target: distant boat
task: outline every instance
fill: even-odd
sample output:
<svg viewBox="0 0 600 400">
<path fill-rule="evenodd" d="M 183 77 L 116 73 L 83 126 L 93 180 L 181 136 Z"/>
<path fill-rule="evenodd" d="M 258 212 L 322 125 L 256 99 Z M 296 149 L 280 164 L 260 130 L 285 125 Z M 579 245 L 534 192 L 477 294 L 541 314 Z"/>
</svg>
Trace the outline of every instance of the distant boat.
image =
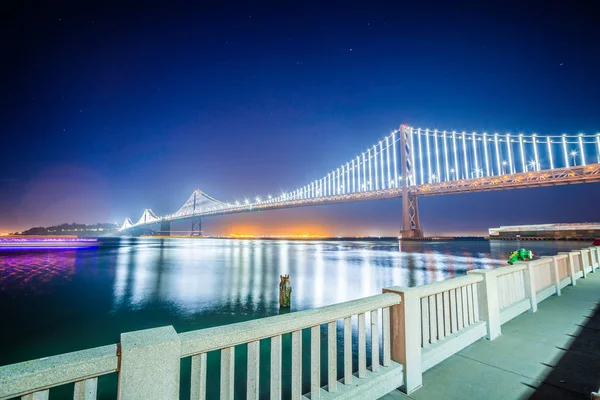
<svg viewBox="0 0 600 400">
<path fill-rule="evenodd" d="M 59 236 L 33 236 L 29 237 L 25 236 L 11 236 L 7 237 L 0 237 L 0 248 L 48 248 L 57 248 L 57 249 L 90 247 L 94 247 L 98 245 L 97 239 L 87 238 L 81 238 L 70 236 L 61 237 Z"/>
</svg>

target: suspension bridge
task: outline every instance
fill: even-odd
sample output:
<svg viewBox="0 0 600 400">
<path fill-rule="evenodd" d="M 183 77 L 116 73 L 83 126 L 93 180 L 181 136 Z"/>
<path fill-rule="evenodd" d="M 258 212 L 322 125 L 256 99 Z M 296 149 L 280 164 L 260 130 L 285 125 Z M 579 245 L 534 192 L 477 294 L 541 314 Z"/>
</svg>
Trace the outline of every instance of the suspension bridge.
<svg viewBox="0 0 600 400">
<path fill-rule="evenodd" d="M 140 219 L 135 223 L 128 217 L 120 229 L 122 235 L 159 223 L 162 234 L 169 234 L 171 221 L 192 220 L 192 235 L 201 235 L 201 217 L 266 210 L 402 197 L 402 225 L 400 236 L 404 238 L 418 238 L 423 236 L 418 212 L 418 198 L 423 196 L 596 182 L 600 181 L 600 134 L 555 135 L 482 133 L 424 129 L 401 125 L 400 127 L 360 154 L 316 180 L 298 188 L 275 195 L 259 196 L 242 201 L 226 202 L 215 199 L 199 189 L 195 190 L 179 210 L 172 214 L 158 216 L 150 209 L 145 209 Z"/>
</svg>

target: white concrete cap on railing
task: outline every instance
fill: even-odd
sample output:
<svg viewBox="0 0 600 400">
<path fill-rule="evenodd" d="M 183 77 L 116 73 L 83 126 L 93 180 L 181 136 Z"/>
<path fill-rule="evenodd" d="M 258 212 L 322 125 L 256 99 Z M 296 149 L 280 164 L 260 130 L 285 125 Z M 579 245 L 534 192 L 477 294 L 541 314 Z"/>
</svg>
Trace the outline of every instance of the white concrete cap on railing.
<svg viewBox="0 0 600 400">
<path fill-rule="evenodd" d="M 179 336 L 172 326 L 163 327 L 125 333 L 121 334 L 121 359 L 118 388 L 118 398 L 123 400 L 150 399 L 178 399 L 179 393 L 181 345 Z"/>
</svg>

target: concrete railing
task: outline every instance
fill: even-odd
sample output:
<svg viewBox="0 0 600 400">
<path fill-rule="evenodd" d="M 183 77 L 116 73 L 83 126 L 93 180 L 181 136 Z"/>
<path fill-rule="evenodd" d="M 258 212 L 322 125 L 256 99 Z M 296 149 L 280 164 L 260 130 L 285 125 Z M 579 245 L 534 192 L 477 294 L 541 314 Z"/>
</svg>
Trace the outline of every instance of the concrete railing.
<svg viewBox="0 0 600 400">
<path fill-rule="evenodd" d="M 404 390 L 409 393 L 422 386 L 422 373 L 469 344 L 485 335 L 486 329 L 484 323 L 480 321 L 480 297 L 478 283 L 484 280 L 481 276 L 464 276 L 414 288 L 400 287 L 385 288 L 384 292 L 398 293 L 403 300 L 397 305 L 392 307 L 391 321 L 392 331 L 392 359 L 404 366 Z"/>
<path fill-rule="evenodd" d="M 179 398 L 180 371 L 180 358 L 191 357 L 191 399 L 205 399 L 207 386 L 207 352 L 217 351 L 221 352 L 219 389 L 221 399 L 234 399 L 234 383 L 235 353 L 237 346 L 247 345 L 247 399 L 259 399 L 260 341 L 267 338 L 270 342 L 270 398 L 279 399 L 282 395 L 282 336 L 291 333 L 292 399 L 302 399 L 302 367 L 310 369 L 310 399 L 319 399 L 323 394 L 327 399 L 361 397 L 381 397 L 403 384 L 402 365 L 391 360 L 390 327 L 390 307 L 400 303 L 400 295 L 387 293 L 325 307 L 178 334 L 172 326 L 123 333 L 119 344 L 6 366 L 0 368 L 0 400 L 20 396 L 24 399 L 48 399 L 49 388 L 76 381 L 74 399 L 96 399 L 98 376 L 119 371 L 118 399 Z M 337 361 L 337 320 L 341 321 L 343 342 L 343 364 L 342 379 L 338 380 Z M 358 339 L 354 350 L 353 346 L 351 318 L 358 319 Z M 310 348 L 302 349 L 302 334 L 310 334 Z M 327 383 L 321 388 L 321 368 L 323 363 L 327 371 Z M 370 337 L 371 365 L 367 366 L 367 337 Z M 321 360 L 321 343 L 327 346 L 327 360 Z M 303 354 L 310 355 L 310 365 L 302 366 Z M 353 371 L 353 363 L 359 368 Z"/>
<path fill-rule="evenodd" d="M 98 376 L 118 372 L 118 397 L 122 399 L 139 399 L 154 398 L 175 399 L 179 397 L 181 359 L 191 357 L 191 399 L 205 399 L 208 385 L 218 385 L 221 399 L 234 399 L 235 353 L 246 347 L 246 390 L 248 399 L 259 399 L 260 355 L 260 340 L 270 340 L 269 394 L 273 400 L 282 397 L 282 335 L 291 335 L 291 395 L 293 399 L 377 398 L 401 386 L 408 394 L 421 386 L 423 372 L 483 337 L 493 340 L 500 335 L 502 325 L 525 311 L 537 312 L 537 304 L 553 294 L 560 295 L 562 289 L 600 268 L 600 247 L 592 247 L 490 270 L 472 270 L 465 276 L 413 288 L 393 287 L 383 289 L 383 294 L 329 306 L 196 331 L 177 333 L 172 326 L 123 333 L 119 344 L 102 347 L 0 367 L 0 400 L 18 397 L 25 399 L 48 399 L 49 388 L 75 382 L 74 399 L 96 400 Z M 220 351 L 220 382 L 209 382 L 207 378 L 207 353 Z M 310 389 L 307 394 L 302 391 L 302 368 L 310 369 Z M 337 372 L 338 336 L 343 347 L 343 371 Z M 354 350 L 351 318 L 357 318 L 358 339 Z M 309 349 L 302 349 L 303 335 L 310 335 Z M 367 338 L 370 338 L 371 366 L 367 365 Z M 321 367 L 327 370 L 325 386 L 321 380 Z M 321 357 L 321 344 L 327 345 L 327 357 Z M 310 365 L 302 366 L 303 355 L 310 360 Z M 342 329 L 338 335 L 338 320 Z"/>
<path fill-rule="evenodd" d="M 402 367 L 391 360 L 389 307 L 400 303 L 400 297 L 393 294 L 384 294 L 315 309 L 180 334 L 182 357 L 192 356 L 192 399 L 204 399 L 206 392 L 206 356 L 209 351 L 221 350 L 220 399 L 233 399 L 234 379 L 234 352 L 237 345 L 248 344 L 247 381 L 247 398 L 259 399 L 259 339 L 269 339 L 271 344 L 270 365 L 270 398 L 281 399 L 282 373 L 282 335 L 292 333 L 291 357 L 292 369 L 291 394 L 293 399 L 300 399 L 302 395 L 302 329 L 310 328 L 310 379 L 310 399 L 319 399 L 323 393 L 329 399 L 365 395 L 382 396 L 402 385 Z M 337 359 L 337 320 L 343 320 L 343 378 L 338 382 Z M 326 329 L 327 361 L 327 384 L 321 388 L 321 327 Z M 351 318 L 354 314 L 358 317 L 358 340 L 357 347 L 358 369 L 355 373 L 352 368 L 353 360 L 352 331 Z M 371 342 L 371 371 L 367 370 L 366 340 L 368 319 Z M 381 309 L 383 357 L 380 361 L 379 311 Z"/>
<path fill-rule="evenodd" d="M 99 376 L 117 372 L 119 368 L 119 358 L 117 354 L 117 345 L 109 345 L 86 350 L 9 365 L 0 368 L 0 399 L 8 399 L 20 396 L 24 400 L 41 400 L 48 399 L 50 388 L 61 385 L 75 382 L 74 395 L 74 400 L 88 400 L 96 398 L 97 382 Z"/>
</svg>

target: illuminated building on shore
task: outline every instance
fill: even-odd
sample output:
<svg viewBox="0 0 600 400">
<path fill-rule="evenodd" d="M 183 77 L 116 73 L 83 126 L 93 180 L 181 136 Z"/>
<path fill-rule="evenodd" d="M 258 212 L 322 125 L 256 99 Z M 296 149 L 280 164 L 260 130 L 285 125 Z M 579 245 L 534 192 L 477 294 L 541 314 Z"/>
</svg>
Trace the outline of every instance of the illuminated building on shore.
<svg viewBox="0 0 600 400">
<path fill-rule="evenodd" d="M 556 224 L 540 224 L 530 225 L 504 226 L 489 229 L 489 233 L 490 239 L 513 239 L 518 237 L 523 239 L 532 238 L 557 239 L 594 239 L 600 237 L 600 223 L 558 223 Z"/>
</svg>

